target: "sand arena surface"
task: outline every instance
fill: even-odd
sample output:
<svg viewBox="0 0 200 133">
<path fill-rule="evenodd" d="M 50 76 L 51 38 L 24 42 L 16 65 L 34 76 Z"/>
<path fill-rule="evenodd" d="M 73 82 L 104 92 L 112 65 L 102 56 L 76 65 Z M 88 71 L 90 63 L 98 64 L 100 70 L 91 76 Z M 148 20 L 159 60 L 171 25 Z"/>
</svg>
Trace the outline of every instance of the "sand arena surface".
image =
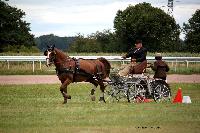
<svg viewBox="0 0 200 133">
<path fill-rule="evenodd" d="M 58 84 L 56 83 L 60 84 L 60 82 L 56 75 L 7 75 L 3 76 L 0 76 L 0 84 Z M 168 83 L 200 83 L 200 75 L 195 74 L 191 75 L 183 75 L 171 74 L 173 75 L 168 75 L 167 79 Z"/>
</svg>

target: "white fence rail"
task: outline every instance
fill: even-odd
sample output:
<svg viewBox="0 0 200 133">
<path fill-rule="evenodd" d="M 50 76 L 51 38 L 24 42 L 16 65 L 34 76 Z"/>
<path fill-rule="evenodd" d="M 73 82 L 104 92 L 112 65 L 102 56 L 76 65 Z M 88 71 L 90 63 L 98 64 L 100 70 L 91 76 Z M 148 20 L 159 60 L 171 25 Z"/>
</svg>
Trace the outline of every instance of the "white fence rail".
<svg viewBox="0 0 200 133">
<path fill-rule="evenodd" d="M 10 64 L 9 62 L 13 61 L 28 62 L 32 62 L 33 66 L 33 73 L 35 70 L 35 62 L 40 62 L 40 70 L 41 68 L 41 62 L 42 62 L 46 61 L 46 57 L 44 56 L 0 56 L 0 61 L 6 61 L 8 66 L 8 70 L 10 68 Z M 176 66 L 178 62 L 185 62 L 187 67 L 188 67 L 190 62 L 200 62 L 200 57 L 163 57 L 163 61 L 164 60 L 167 62 L 172 62 L 172 66 L 175 62 L 175 69 L 176 71 Z M 109 61 L 122 61 L 123 63 L 127 61 L 130 61 L 130 59 L 122 60 L 121 56 L 70 56 L 75 58 L 92 59 L 96 59 L 102 57 L 106 58 Z M 148 56 L 147 55 L 147 60 L 151 62 L 154 61 L 154 57 Z"/>
<path fill-rule="evenodd" d="M 0 61 L 45 61 L 46 59 L 46 57 L 44 56 L 0 56 Z M 103 57 L 110 61 L 122 61 L 122 60 L 121 56 L 70 56 L 76 58 L 91 59 L 96 59 L 102 57 Z M 183 61 L 189 61 L 196 62 L 200 61 L 200 57 L 163 57 L 164 60 L 169 61 L 176 61 L 174 60 Z M 154 60 L 154 57 L 150 56 L 147 56 L 147 60 Z M 129 59 L 125 59 L 128 61 L 129 61 Z"/>
</svg>

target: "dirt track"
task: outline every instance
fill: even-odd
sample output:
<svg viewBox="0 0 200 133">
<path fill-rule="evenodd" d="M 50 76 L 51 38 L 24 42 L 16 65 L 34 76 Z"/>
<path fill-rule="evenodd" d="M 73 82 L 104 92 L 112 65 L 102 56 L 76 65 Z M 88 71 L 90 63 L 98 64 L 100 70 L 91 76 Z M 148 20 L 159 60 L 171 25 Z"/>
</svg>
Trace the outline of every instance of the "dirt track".
<svg viewBox="0 0 200 133">
<path fill-rule="evenodd" d="M 5 75 L 7 76 L 0 76 L 0 84 L 53 84 L 60 83 L 56 75 L 7 75 L 9 76 Z M 168 75 L 167 79 L 168 81 L 168 83 L 200 83 L 200 75 L 178 75 L 172 74 L 174 75 Z"/>
</svg>

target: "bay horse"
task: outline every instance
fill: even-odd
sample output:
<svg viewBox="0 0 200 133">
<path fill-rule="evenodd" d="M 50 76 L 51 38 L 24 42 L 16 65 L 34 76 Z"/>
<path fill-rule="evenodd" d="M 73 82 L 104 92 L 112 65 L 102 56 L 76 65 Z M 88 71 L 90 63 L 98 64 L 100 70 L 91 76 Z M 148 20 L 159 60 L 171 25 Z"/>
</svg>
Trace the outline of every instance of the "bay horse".
<svg viewBox="0 0 200 133">
<path fill-rule="evenodd" d="M 55 45 L 51 46 L 47 46 L 47 50 L 43 54 L 48 57 L 46 59 L 46 64 L 48 68 L 51 64 L 54 64 L 56 68 L 56 72 L 58 77 L 61 82 L 60 91 L 64 98 L 64 104 L 67 103 L 67 99 L 71 99 L 71 97 L 67 92 L 67 87 L 70 83 L 77 82 L 81 82 L 83 81 L 91 83 L 95 86 L 91 90 L 91 98 L 94 102 L 95 98 L 95 95 L 94 97 L 95 90 L 99 84 L 102 94 L 99 100 L 105 102 L 104 95 L 105 86 L 103 82 L 105 78 L 109 77 L 110 70 L 111 66 L 109 62 L 104 58 L 92 59 L 78 59 L 72 58 L 65 54 L 60 50 L 56 48 L 55 49 Z"/>
</svg>

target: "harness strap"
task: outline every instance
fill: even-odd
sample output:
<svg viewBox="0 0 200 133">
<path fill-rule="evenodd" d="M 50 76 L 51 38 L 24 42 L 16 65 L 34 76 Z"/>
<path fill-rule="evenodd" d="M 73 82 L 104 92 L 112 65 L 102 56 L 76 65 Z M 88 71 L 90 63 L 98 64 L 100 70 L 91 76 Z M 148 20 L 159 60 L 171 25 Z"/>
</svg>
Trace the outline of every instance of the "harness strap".
<svg viewBox="0 0 200 133">
<path fill-rule="evenodd" d="M 102 71 L 99 65 L 94 62 L 95 66 L 96 64 L 97 73 L 91 74 L 80 68 L 80 59 L 71 58 L 73 59 L 75 64 L 74 67 L 69 66 L 71 67 L 69 68 L 56 69 L 57 75 L 63 73 L 72 73 L 73 75 L 73 79 L 72 79 L 73 81 L 71 82 L 75 82 L 76 78 L 77 75 L 81 75 L 85 76 L 89 78 L 93 78 L 98 80 L 102 79 Z M 56 62 L 59 63 L 61 62 Z"/>
<path fill-rule="evenodd" d="M 75 61 L 75 65 L 73 75 L 73 82 L 75 82 L 75 80 L 76 74 L 78 69 L 77 64 L 79 64 L 79 58 L 78 60 L 74 58 L 72 59 Z"/>
<path fill-rule="evenodd" d="M 102 79 L 102 74 L 103 74 L 101 66 L 99 64 L 95 63 L 96 65 L 97 73 L 93 76 L 96 76 L 97 79 Z"/>
</svg>

